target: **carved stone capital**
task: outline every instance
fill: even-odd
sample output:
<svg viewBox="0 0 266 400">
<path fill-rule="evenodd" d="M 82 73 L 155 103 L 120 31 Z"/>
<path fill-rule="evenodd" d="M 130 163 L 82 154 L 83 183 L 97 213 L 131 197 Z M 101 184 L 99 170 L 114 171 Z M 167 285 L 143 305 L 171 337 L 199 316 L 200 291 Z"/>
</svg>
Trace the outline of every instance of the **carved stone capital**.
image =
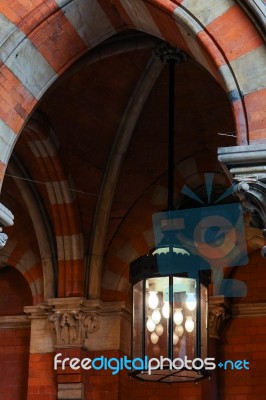
<svg viewBox="0 0 266 400">
<path fill-rule="evenodd" d="M 230 180 L 234 185 L 235 189 L 235 193 L 239 198 L 245 211 L 249 213 L 251 217 L 250 227 L 261 229 L 265 239 L 266 237 L 266 144 L 256 144 L 254 145 L 227 147 L 218 149 L 218 158 Z M 266 258 L 266 246 L 263 246 L 262 251 L 262 255 Z"/>
<path fill-rule="evenodd" d="M 220 296 L 218 297 L 214 297 L 210 299 L 209 306 L 209 337 L 215 339 L 220 339 L 220 337 L 223 325 L 226 320 L 230 317 L 229 310 L 229 305 L 227 301 L 225 301 L 224 297 Z"/>
<path fill-rule="evenodd" d="M 99 351 L 104 350 L 121 350 L 126 354 L 130 354 L 130 337 L 131 315 L 124 302 L 103 302 L 98 299 L 87 299 L 77 297 L 73 298 L 52 298 L 39 305 L 23 307 L 31 326 L 31 353 L 37 353 L 52 352 L 56 349 L 61 348 L 81 347 L 91 350 Z"/>
<path fill-rule="evenodd" d="M 71 312 L 63 312 L 58 310 L 49 317 L 49 321 L 53 323 L 53 327 L 55 331 L 56 335 L 56 347 L 83 346 L 87 338 L 98 329 L 98 318 L 96 314 L 89 314 L 87 315 L 82 312 L 73 311 Z"/>
<path fill-rule="evenodd" d="M 96 299 L 90 300 L 75 297 L 77 298 L 58 298 L 50 299 L 46 302 L 50 308 L 48 319 L 55 334 L 55 348 L 83 347 L 92 350 L 118 350 L 123 347 L 122 326 L 129 318 L 123 302 L 103 302 Z"/>
<path fill-rule="evenodd" d="M 67 347 L 76 346 L 80 347 L 85 345 L 85 341 L 90 337 L 90 335 L 97 331 L 99 327 L 99 320 L 97 312 L 86 310 L 83 306 L 83 298 L 65 298 L 63 299 L 54 299 L 48 300 L 48 304 L 52 306 L 52 312 L 49 316 L 49 320 L 51 323 L 56 335 L 56 343 L 55 347 Z"/>
</svg>

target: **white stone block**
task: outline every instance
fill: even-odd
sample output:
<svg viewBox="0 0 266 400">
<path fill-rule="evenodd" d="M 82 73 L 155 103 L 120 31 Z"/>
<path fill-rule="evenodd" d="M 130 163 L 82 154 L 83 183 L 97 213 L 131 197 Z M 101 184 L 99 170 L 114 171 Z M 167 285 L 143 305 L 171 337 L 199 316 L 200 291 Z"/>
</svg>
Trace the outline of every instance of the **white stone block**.
<svg viewBox="0 0 266 400">
<path fill-rule="evenodd" d="M 109 31 L 110 35 L 115 34 L 115 31 L 109 19 L 101 7 L 98 1 L 94 0 L 82 0 L 76 1 L 56 0 L 56 2 L 62 10 L 69 21 L 76 30 L 85 43 L 89 46 L 93 46 L 98 42 L 100 37 L 101 37 Z"/>
<path fill-rule="evenodd" d="M 206 26 L 222 15 L 232 7 L 236 3 L 232 0 L 193 0 L 185 0 L 182 2 L 182 6 L 189 10 L 199 21 L 201 23 Z"/>
<path fill-rule="evenodd" d="M 120 0 L 120 2 L 129 16 L 133 23 L 137 27 L 144 32 L 147 32 L 156 36 L 160 38 L 163 38 L 161 33 L 155 22 L 144 4 L 142 0 Z"/>
<path fill-rule="evenodd" d="M 5 64 L 22 83 L 26 88 L 36 99 L 40 99 L 42 95 L 50 85 L 57 77 L 57 75 L 53 69 L 29 39 L 25 38 L 7 59 Z"/>
<path fill-rule="evenodd" d="M 25 34 L 17 28 L 18 27 L 11 22 L 2 14 L 0 14 L 0 61 L 5 62 L 7 58 L 14 50 L 25 37 Z"/>
<path fill-rule="evenodd" d="M 256 49 L 230 62 L 241 90 L 244 95 L 266 88 L 266 49 L 264 44 Z"/>
<path fill-rule="evenodd" d="M 0 118 L 0 161 L 2 161 L 2 163 L 7 164 L 10 156 L 12 152 L 17 136 L 13 131 L 11 128 L 9 128 Z"/>
</svg>

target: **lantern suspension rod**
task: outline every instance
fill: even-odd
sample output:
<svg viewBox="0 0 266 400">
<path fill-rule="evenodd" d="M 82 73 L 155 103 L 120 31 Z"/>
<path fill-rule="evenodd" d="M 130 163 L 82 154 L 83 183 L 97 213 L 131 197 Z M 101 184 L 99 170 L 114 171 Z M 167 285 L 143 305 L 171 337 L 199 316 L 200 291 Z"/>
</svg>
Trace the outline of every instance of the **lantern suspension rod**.
<svg viewBox="0 0 266 400">
<path fill-rule="evenodd" d="M 154 54 L 160 58 L 162 62 L 168 64 L 169 72 L 168 71 L 169 76 L 168 89 L 169 92 L 168 97 L 168 206 L 168 211 L 174 211 L 174 138 L 175 128 L 174 124 L 175 120 L 175 64 L 179 65 L 187 60 L 187 55 L 181 50 L 165 42 L 161 42 L 154 51 Z"/>
<path fill-rule="evenodd" d="M 175 119 L 175 62 L 172 58 L 169 62 L 169 87 L 168 100 L 169 104 L 168 107 L 169 111 L 168 120 L 168 211 L 172 211 L 174 208 L 174 141 L 175 123 L 174 125 Z"/>
</svg>

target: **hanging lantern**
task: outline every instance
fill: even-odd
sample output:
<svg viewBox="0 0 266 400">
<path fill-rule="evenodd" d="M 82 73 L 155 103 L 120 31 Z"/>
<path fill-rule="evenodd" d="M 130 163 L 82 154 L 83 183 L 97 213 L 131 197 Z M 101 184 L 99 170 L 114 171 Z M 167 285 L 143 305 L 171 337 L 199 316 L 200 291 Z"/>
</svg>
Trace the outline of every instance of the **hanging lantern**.
<svg viewBox="0 0 266 400">
<path fill-rule="evenodd" d="M 163 369 L 159 368 L 150 372 L 146 369 L 133 371 L 131 375 L 142 380 L 170 383 L 196 381 L 207 376 L 203 363 L 199 359 L 204 360 L 207 356 L 208 327 L 207 323 L 208 307 L 208 285 L 211 273 L 207 270 L 199 270 L 196 276 L 192 277 L 186 272 L 182 273 L 173 271 L 186 271 L 189 257 L 189 265 L 191 261 L 202 264 L 200 257 L 193 255 L 181 248 L 168 246 L 168 253 L 154 252 L 139 258 L 130 265 L 130 279 L 133 286 L 133 316 L 132 349 L 132 359 L 136 358 L 144 360 L 155 358 L 159 360 L 168 358 L 170 362 L 164 362 Z M 173 273 L 165 275 L 159 272 L 160 263 L 169 264 L 168 271 L 172 269 Z"/>
<path fill-rule="evenodd" d="M 159 56 L 169 64 L 169 104 L 168 159 L 168 219 L 164 225 L 163 239 L 155 251 L 136 260 L 130 265 L 130 280 L 133 286 L 132 359 L 137 358 L 142 361 L 140 369 L 135 368 L 131 375 L 142 380 L 170 383 L 196 381 L 205 377 L 206 373 L 203 360 L 207 357 L 207 343 L 208 285 L 210 277 L 209 268 L 199 256 L 192 254 L 177 241 L 177 231 L 171 228 L 171 213 L 174 209 L 174 116 L 175 106 L 174 102 L 175 92 L 174 76 L 176 63 L 180 63 L 186 59 L 183 53 L 166 45 Z M 147 366 L 147 359 L 151 359 L 155 359 L 155 367 L 150 370 Z M 192 270 L 188 272 L 188 265 L 192 266 Z"/>
</svg>

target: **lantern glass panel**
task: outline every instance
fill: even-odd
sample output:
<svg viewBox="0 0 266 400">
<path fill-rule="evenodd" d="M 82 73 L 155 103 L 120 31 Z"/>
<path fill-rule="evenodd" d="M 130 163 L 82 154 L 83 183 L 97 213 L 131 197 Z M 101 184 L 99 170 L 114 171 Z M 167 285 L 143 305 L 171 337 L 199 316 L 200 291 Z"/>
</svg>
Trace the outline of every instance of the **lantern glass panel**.
<svg viewBox="0 0 266 400">
<path fill-rule="evenodd" d="M 167 296 L 169 285 L 169 277 L 157 277 L 155 278 L 150 278 L 146 280 L 146 314 L 145 318 L 146 324 L 145 334 L 146 345 L 145 354 L 150 358 L 161 356 L 167 357 L 168 351 L 168 332 L 169 316 L 167 306 L 169 303 Z"/>
<path fill-rule="evenodd" d="M 133 288 L 133 331 L 132 352 L 133 358 L 137 358 L 142 357 L 142 342 L 143 322 L 143 281 L 139 281 L 141 282 L 136 283 Z"/>
<path fill-rule="evenodd" d="M 197 308 L 196 293 L 196 280 L 188 278 L 173 277 L 173 354 L 174 358 L 180 358 L 184 360 L 186 355 L 190 359 L 196 358 L 196 312 Z"/>
</svg>

